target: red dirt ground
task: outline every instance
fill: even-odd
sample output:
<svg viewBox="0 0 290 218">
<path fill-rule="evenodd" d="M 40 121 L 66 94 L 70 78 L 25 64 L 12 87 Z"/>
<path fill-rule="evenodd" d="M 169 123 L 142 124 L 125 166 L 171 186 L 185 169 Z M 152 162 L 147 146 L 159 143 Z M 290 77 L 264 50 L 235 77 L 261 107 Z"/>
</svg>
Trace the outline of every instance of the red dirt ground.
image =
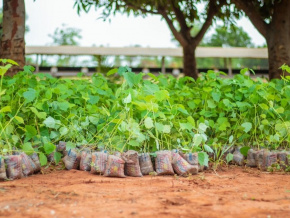
<svg viewBox="0 0 290 218">
<path fill-rule="evenodd" d="M 73 170 L 69 171 L 55 171 L 44 175 L 38 174 L 19 180 L 0 183 L 0 217 L 96 217 L 224 217 L 290 217 L 290 175 L 284 175 L 280 173 L 271 174 L 266 172 L 261 172 L 255 169 L 245 169 L 232 166 L 227 170 L 218 172 L 218 175 L 210 171 L 186 178 L 181 178 L 169 176 L 160 177 L 154 176 L 147 176 L 140 178 L 127 177 L 123 179 L 119 178 L 109 178 L 93 175 L 87 172 Z"/>
</svg>

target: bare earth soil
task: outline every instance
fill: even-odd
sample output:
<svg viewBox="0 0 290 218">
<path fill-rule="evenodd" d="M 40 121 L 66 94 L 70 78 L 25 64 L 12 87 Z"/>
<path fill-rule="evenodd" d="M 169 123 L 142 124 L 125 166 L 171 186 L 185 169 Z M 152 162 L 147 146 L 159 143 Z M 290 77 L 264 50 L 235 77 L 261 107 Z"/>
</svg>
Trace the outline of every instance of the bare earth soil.
<svg viewBox="0 0 290 218">
<path fill-rule="evenodd" d="M 290 217 L 290 175 L 284 175 L 280 173 L 271 174 L 266 172 L 261 172 L 255 169 L 246 169 L 233 166 L 228 169 L 218 171 L 218 175 L 210 171 L 186 178 L 167 176 L 162 177 L 150 176 L 139 178 L 128 177 L 123 179 L 119 178 L 109 178 L 93 175 L 87 172 L 73 170 L 69 171 L 54 171 L 44 175 L 40 174 L 19 180 L 0 183 L 0 217 L 128 217 L 254 217 Z"/>
</svg>

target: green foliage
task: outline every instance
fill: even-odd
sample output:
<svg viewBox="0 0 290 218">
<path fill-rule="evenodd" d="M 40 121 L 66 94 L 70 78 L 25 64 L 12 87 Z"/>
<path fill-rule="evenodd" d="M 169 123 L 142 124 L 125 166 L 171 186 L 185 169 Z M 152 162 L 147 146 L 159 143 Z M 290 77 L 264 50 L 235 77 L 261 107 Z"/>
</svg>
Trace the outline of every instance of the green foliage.
<svg viewBox="0 0 290 218">
<path fill-rule="evenodd" d="M 152 152 L 162 149 L 169 149 L 176 148 L 188 152 L 201 151 L 198 162 L 202 165 L 207 165 L 210 153 L 214 153 L 218 158 L 226 151 L 227 145 L 232 145 L 275 148 L 289 146 L 290 136 L 290 83 L 287 79 L 268 82 L 260 79 L 253 80 L 247 76 L 240 74 L 231 79 L 220 78 L 220 74 L 210 70 L 195 81 L 191 78 L 186 77 L 177 79 L 169 75 L 152 76 L 145 80 L 143 73 L 137 74 L 132 73 L 130 68 L 124 67 L 109 72 L 116 75 L 105 78 L 102 74 L 94 74 L 90 80 L 81 78 L 75 80 L 54 78 L 49 75 L 31 73 L 31 68 L 25 67 L 23 71 L 12 77 L 1 77 L 0 96 L 0 153 L 4 154 L 13 151 L 12 144 L 17 149 L 22 149 L 29 153 L 34 151 L 40 154 L 40 160 L 43 165 L 47 163 L 46 155 L 50 154 L 55 151 L 55 144 L 61 141 L 66 141 L 68 150 L 81 145 L 92 145 L 112 151 L 122 151 L 130 149 Z M 3 72 L 12 64 L 7 60 L 1 60 L 7 64 L 0 68 Z M 59 154 L 54 154 L 56 158 L 60 159 Z"/>
</svg>

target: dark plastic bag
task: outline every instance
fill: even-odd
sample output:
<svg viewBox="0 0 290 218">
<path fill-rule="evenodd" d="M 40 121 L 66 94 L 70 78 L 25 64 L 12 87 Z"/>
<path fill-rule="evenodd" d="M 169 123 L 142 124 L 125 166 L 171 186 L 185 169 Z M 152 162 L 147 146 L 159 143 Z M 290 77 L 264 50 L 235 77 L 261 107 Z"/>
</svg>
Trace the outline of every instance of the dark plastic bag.
<svg viewBox="0 0 290 218">
<path fill-rule="evenodd" d="M 5 165 L 5 161 L 4 161 L 3 157 L 0 156 L 0 181 L 6 180 L 7 178 Z"/>
<path fill-rule="evenodd" d="M 29 156 L 34 163 L 34 165 L 32 165 L 34 169 L 34 173 L 36 173 L 40 171 L 41 170 L 41 166 L 39 158 L 37 153 L 33 153 L 33 154 Z"/>
<path fill-rule="evenodd" d="M 93 153 L 92 154 L 92 158 L 91 169 L 91 173 L 94 174 L 101 174 L 103 175 L 105 173 L 107 161 L 108 161 L 108 153 L 104 152 L 95 152 Z"/>
<path fill-rule="evenodd" d="M 272 165 L 277 163 L 277 153 L 268 151 L 265 151 L 263 157 L 263 163 L 261 167 L 262 170 L 267 170 L 268 168 L 268 167 L 272 166 Z"/>
<path fill-rule="evenodd" d="M 260 169 L 262 169 L 263 164 L 264 154 L 265 150 L 261 149 L 263 150 L 260 150 L 255 153 L 254 153 L 256 164 L 256 166 Z"/>
<path fill-rule="evenodd" d="M 26 153 L 22 152 L 20 155 L 22 160 L 22 172 L 25 177 L 26 177 L 33 174 L 34 173 L 34 169 L 33 167 L 34 163 L 33 162 L 30 158 Z"/>
<path fill-rule="evenodd" d="M 254 149 L 249 149 L 247 155 L 247 162 L 246 166 L 251 167 L 257 167 L 257 164 L 255 158 L 257 151 L 253 150 Z"/>
<path fill-rule="evenodd" d="M 139 162 L 140 168 L 142 175 L 148 175 L 152 172 L 154 172 L 153 165 L 151 160 L 150 155 L 149 153 L 141 153 L 139 156 Z"/>
<path fill-rule="evenodd" d="M 172 155 L 171 151 L 159 151 L 157 152 L 156 153 L 155 166 L 157 175 L 174 175 L 174 172 L 172 166 Z"/>
<path fill-rule="evenodd" d="M 104 176 L 109 177 L 117 177 L 124 178 L 126 177 L 124 173 L 124 169 L 125 161 L 121 158 L 113 155 L 109 155 L 108 157 L 108 161 L 107 162 L 105 171 Z"/>
<path fill-rule="evenodd" d="M 7 167 L 7 169 L 6 170 L 8 179 L 13 179 L 11 180 L 18 179 L 22 178 L 22 159 L 20 155 L 10 155 L 5 158 L 5 163 Z"/>
<path fill-rule="evenodd" d="M 59 144 L 55 147 L 57 147 L 57 151 L 60 152 L 64 152 L 66 149 L 66 142 L 62 141 L 59 141 Z"/>
<path fill-rule="evenodd" d="M 80 170 L 85 171 L 89 171 L 91 170 L 91 166 L 92 156 L 90 152 L 90 151 L 85 150 L 87 151 L 82 151 L 81 154 L 80 166 Z"/>
<path fill-rule="evenodd" d="M 198 165 L 198 153 L 186 153 L 183 158 L 190 164 L 194 166 Z"/>
<path fill-rule="evenodd" d="M 80 164 L 80 159 L 81 159 L 80 155 L 76 150 L 72 149 L 73 150 L 69 150 L 67 154 L 63 159 L 63 161 L 67 170 L 75 169 L 79 169 L 78 168 Z"/>
<path fill-rule="evenodd" d="M 238 165 L 241 166 L 242 166 L 244 162 L 244 157 L 242 153 L 241 155 L 240 148 L 236 147 L 236 148 L 233 154 L 233 162 Z"/>
<path fill-rule="evenodd" d="M 190 164 L 184 159 L 183 160 L 182 156 L 178 154 L 180 153 L 173 153 L 172 156 L 172 165 L 174 170 L 178 175 L 183 176 L 193 175 L 198 173 L 198 167 L 196 164 L 195 166 Z"/>
<path fill-rule="evenodd" d="M 283 152 L 279 152 L 277 153 L 277 157 L 279 161 L 279 163 L 282 168 L 282 169 L 286 169 L 286 167 L 290 165 L 290 160 L 289 162 L 290 158 L 290 154 L 285 151 Z"/>
<path fill-rule="evenodd" d="M 125 163 L 125 174 L 129 176 L 136 177 L 142 177 L 142 175 L 139 163 L 138 152 L 131 150 L 129 150 L 122 155 L 126 162 Z"/>
</svg>

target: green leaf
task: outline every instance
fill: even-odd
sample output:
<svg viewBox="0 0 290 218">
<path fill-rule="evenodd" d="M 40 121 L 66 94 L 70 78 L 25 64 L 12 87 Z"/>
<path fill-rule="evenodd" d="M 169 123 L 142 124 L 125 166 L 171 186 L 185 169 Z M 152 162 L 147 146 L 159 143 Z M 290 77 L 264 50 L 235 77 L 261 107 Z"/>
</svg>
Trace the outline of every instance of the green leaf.
<svg viewBox="0 0 290 218">
<path fill-rule="evenodd" d="M 76 144 L 71 142 L 67 142 L 66 145 L 66 149 L 68 152 L 71 148 L 72 149 L 76 148 Z"/>
<path fill-rule="evenodd" d="M 48 155 L 50 154 L 55 150 L 56 146 L 53 144 L 49 142 L 47 143 L 45 143 L 44 146 L 45 153 Z"/>
<path fill-rule="evenodd" d="M 233 160 L 233 156 L 234 157 L 232 153 L 228 153 L 226 157 L 226 159 L 227 163 L 228 163 Z"/>
<path fill-rule="evenodd" d="M 53 128 L 55 128 L 56 123 L 55 119 L 49 116 L 49 117 L 45 119 L 43 123 L 44 123 L 46 127 Z"/>
<path fill-rule="evenodd" d="M 47 163 L 47 157 L 45 155 L 45 153 L 44 155 L 41 151 L 39 155 L 39 161 L 40 159 L 41 166 L 45 166 Z"/>
<path fill-rule="evenodd" d="M 163 132 L 164 133 L 169 134 L 171 130 L 171 126 L 169 125 L 164 125 Z"/>
<path fill-rule="evenodd" d="M 159 90 L 161 91 L 157 91 L 155 94 L 155 96 L 158 101 L 162 101 L 166 99 L 169 99 L 169 92 L 166 90 Z"/>
<path fill-rule="evenodd" d="M 18 116 L 13 117 L 18 121 L 18 122 L 23 124 L 24 122 L 23 118 Z"/>
<path fill-rule="evenodd" d="M 266 104 L 262 103 L 258 105 L 264 110 L 268 110 L 269 108 Z"/>
<path fill-rule="evenodd" d="M 208 107 L 212 109 L 217 107 L 216 106 L 216 105 L 213 100 L 207 100 L 208 106 Z"/>
<path fill-rule="evenodd" d="M 28 91 L 27 91 L 23 93 L 23 97 L 25 98 L 27 102 L 32 102 L 36 97 L 36 90 L 32 89 L 33 88 L 28 88 Z"/>
<path fill-rule="evenodd" d="M 139 147 L 139 142 L 135 140 L 131 140 L 127 143 L 130 145 L 134 147 Z"/>
<path fill-rule="evenodd" d="M 243 156 L 247 157 L 248 150 L 251 148 L 249 146 L 245 146 L 241 148 L 240 147 L 240 152 Z"/>
<path fill-rule="evenodd" d="M 204 152 L 199 152 L 198 155 L 198 161 L 201 166 L 208 166 L 208 163 L 209 159 L 208 154 L 207 154 Z"/>
<path fill-rule="evenodd" d="M 100 99 L 100 97 L 98 96 L 89 95 L 89 99 L 88 102 L 93 105 L 98 103 Z"/>
<path fill-rule="evenodd" d="M 201 134 L 195 134 L 193 138 L 193 144 L 194 146 L 198 146 L 202 143 L 203 139 L 203 138 Z"/>
<path fill-rule="evenodd" d="M 148 117 L 146 117 L 144 121 L 145 127 L 148 129 L 153 128 L 151 127 L 155 127 L 154 126 L 152 118 Z"/>
<path fill-rule="evenodd" d="M 47 114 L 44 112 L 38 112 L 38 110 L 36 108 L 32 107 L 30 107 L 31 111 L 39 118 L 41 119 L 45 119 Z"/>
<path fill-rule="evenodd" d="M 117 73 L 119 71 L 117 70 L 119 69 L 115 68 L 113 69 L 112 69 L 107 72 L 107 76 L 109 76 Z"/>
<path fill-rule="evenodd" d="M 194 127 L 195 127 L 195 121 L 192 116 L 188 116 L 187 119 L 188 122 Z"/>
<path fill-rule="evenodd" d="M 61 127 L 59 130 L 59 131 L 62 136 L 67 134 L 69 130 L 68 129 L 67 127 Z"/>
<path fill-rule="evenodd" d="M 59 152 L 55 152 L 54 155 L 54 159 L 56 164 L 58 164 L 60 162 L 62 154 Z"/>
<path fill-rule="evenodd" d="M 246 122 L 244 123 L 240 126 L 244 127 L 244 132 L 246 133 L 250 131 L 252 127 L 252 124 L 250 122 Z"/>
<path fill-rule="evenodd" d="M 164 125 L 160 123 L 156 122 L 155 124 L 156 128 L 158 131 L 159 132 L 161 132 L 161 134 L 164 130 Z"/>
<path fill-rule="evenodd" d="M 2 108 L 1 107 L 0 113 L 11 112 L 11 106 L 6 106 Z"/>
<path fill-rule="evenodd" d="M 229 138 L 229 143 L 232 143 L 233 142 L 233 138 L 234 138 L 232 134 Z"/>
<path fill-rule="evenodd" d="M 207 132 L 206 131 L 206 130 L 208 126 L 206 124 L 202 123 L 200 123 L 198 127 L 198 131 L 201 133 Z"/>
<path fill-rule="evenodd" d="M 276 109 L 276 112 L 280 114 L 284 113 L 284 108 L 282 107 L 280 107 Z"/>
<path fill-rule="evenodd" d="M 205 144 L 204 145 L 204 150 L 209 153 L 213 153 L 214 152 L 212 148 L 209 146 Z"/>
<path fill-rule="evenodd" d="M 221 93 L 219 92 L 212 92 L 211 94 L 214 100 L 214 101 L 219 102 L 220 101 Z"/>
<path fill-rule="evenodd" d="M 34 153 L 34 150 L 31 144 L 32 143 L 27 142 L 25 143 L 24 143 L 22 148 L 24 152 L 28 155 L 30 155 Z"/>
<path fill-rule="evenodd" d="M 188 122 L 186 123 L 179 123 L 180 125 L 181 130 L 186 130 L 186 129 L 190 131 L 194 128 L 192 124 Z"/>
<path fill-rule="evenodd" d="M 130 72 L 126 72 L 128 73 L 124 73 L 124 77 L 129 86 L 131 87 L 135 86 L 139 84 L 143 76 L 142 73 L 137 74 Z"/>
<path fill-rule="evenodd" d="M 126 104 L 131 103 L 132 99 L 130 92 L 129 95 L 123 99 L 123 103 Z"/>
<path fill-rule="evenodd" d="M 58 106 L 60 110 L 65 111 L 67 111 L 70 105 L 68 102 L 58 102 Z"/>
<path fill-rule="evenodd" d="M 28 141 L 30 139 L 37 135 L 37 131 L 35 127 L 30 125 L 25 125 L 25 130 L 26 130 L 25 134 L 27 138 Z"/>
<path fill-rule="evenodd" d="M 177 109 L 177 110 L 181 112 L 186 115 L 190 115 L 189 114 L 187 110 L 180 107 Z"/>
</svg>

